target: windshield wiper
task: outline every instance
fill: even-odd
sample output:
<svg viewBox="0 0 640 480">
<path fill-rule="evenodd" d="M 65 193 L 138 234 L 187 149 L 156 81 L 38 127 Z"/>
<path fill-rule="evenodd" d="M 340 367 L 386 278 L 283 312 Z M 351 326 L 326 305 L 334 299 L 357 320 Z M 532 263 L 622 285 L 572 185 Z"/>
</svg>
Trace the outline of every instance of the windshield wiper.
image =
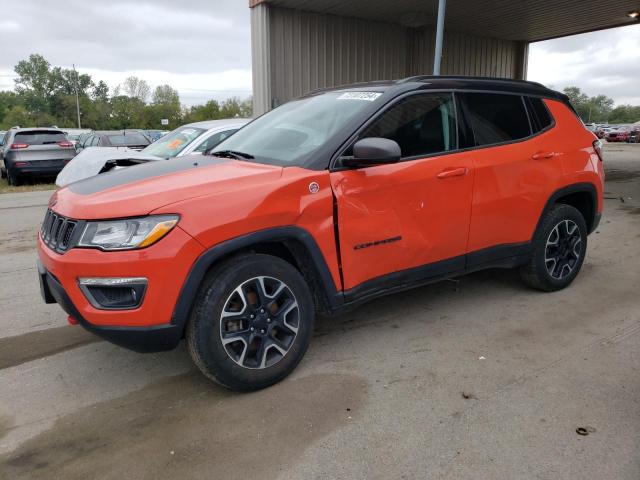
<svg viewBox="0 0 640 480">
<path fill-rule="evenodd" d="M 208 151 L 204 154 L 211 155 L 226 158 L 230 158 L 238 160 L 247 160 L 254 159 L 254 156 L 249 154 L 237 151 L 231 150 L 223 150 L 219 151 L 213 151 L 215 152 Z"/>
</svg>

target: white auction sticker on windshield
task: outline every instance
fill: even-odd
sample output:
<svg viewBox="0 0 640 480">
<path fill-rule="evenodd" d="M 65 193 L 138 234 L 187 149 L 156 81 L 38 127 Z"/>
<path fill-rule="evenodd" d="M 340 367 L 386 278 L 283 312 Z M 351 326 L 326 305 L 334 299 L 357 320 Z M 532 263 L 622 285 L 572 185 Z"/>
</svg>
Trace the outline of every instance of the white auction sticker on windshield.
<svg viewBox="0 0 640 480">
<path fill-rule="evenodd" d="M 377 92 L 345 92 L 336 99 L 343 100 L 355 100 L 374 101 L 382 94 Z"/>
</svg>

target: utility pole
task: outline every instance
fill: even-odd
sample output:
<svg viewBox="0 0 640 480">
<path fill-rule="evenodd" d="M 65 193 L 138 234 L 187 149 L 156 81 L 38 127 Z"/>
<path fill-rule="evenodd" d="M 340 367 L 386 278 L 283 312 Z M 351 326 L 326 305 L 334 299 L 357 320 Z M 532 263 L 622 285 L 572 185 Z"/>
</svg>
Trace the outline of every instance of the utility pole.
<svg viewBox="0 0 640 480">
<path fill-rule="evenodd" d="M 434 58 L 433 75 L 440 75 L 443 40 L 444 25 L 446 2 L 446 0 L 439 0 L 438 5 L 437 25 L 436 32 L 436 36 Z"/>
<path fill-rule="evenodd" d="M 72 64 L 73 69 L 74 73 L 74 83 L 76 100 L 77 114 L 78 129 L 81 129 L 80 107 L 79 104 L 78 83 L 78 75 L 74 64 Z"/>
</svg>

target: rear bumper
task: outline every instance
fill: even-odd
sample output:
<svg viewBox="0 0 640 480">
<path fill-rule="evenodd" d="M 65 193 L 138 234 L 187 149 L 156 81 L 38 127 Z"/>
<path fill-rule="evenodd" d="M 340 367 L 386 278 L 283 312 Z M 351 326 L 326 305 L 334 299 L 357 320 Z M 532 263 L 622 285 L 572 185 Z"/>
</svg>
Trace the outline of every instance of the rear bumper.
<svg viewBox="0 0 640 480">
<path fill-rule="evenodd" d="M 182 335 L 182 330 L 178 325 L 170 324 L 145 327 L 132 327 L 100 326 L 90 323 L 82 316 L 57 278 L 47 270 L 38 259 L 37 264 L 41 294 L 46 303 L 58 303 L 65 312 L 76 320 L 85 329 L 115 344 L 141 353 L 156 352 L 174 349 L 178 344 Z"/>
<path fill-rule="evenodd" d="M 11 165 L 11 170 L 15 172 L 20 175 L 29 175 L 50 176 L 54 176 L 60 173 L 66 164 L 65 161 L 56 162 L 55 164 L 47 163 L 47 165 L 38 165 L 38 161 L 34 161 L 22 166 L 18 166 L 14 164 Z"/>
</svg>

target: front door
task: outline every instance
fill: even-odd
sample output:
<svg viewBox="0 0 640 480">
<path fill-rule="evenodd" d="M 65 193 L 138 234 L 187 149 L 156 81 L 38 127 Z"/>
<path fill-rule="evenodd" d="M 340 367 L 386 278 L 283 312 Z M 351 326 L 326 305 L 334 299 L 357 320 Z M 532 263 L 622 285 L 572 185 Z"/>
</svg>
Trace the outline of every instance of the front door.
<svg viewBox="0 0 640 480">
<path fill-rule="evenodd" d="M 473 182 L 473 164 L 470 152 L 457 152 L 456 118 L 453 95 L 449 93 L 421 93 L 405 97 L 390 107 L 369 125 L 358 138 L 383 137 L 396 141 L 401 146 L 402 158 L 399 163 L 331 172 L 331 181 L 337 203 L 339 240 L 345 291 L 357 288 L 359 293 L 391 287 L 397 282 L 416 281 L 423 278 L 463 270 L 470 222 Z"/>
</svg>

